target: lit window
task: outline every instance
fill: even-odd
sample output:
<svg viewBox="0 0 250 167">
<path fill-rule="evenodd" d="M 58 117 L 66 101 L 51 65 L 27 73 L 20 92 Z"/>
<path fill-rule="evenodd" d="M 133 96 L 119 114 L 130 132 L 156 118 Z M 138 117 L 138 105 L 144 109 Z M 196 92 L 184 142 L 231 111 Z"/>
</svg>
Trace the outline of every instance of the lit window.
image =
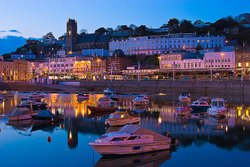
<svg viewBox="0 0 250 167">
<path fill-rule="evenodd" d="M 238 63 L 238 67 L 241 67 L 243 65 L 240 63 Z"/>
<path fill-rule="evenodd" d="M 249 67 L 249 63 L 247 61 L 246 66 L 247 67 Z"/>
</svg>

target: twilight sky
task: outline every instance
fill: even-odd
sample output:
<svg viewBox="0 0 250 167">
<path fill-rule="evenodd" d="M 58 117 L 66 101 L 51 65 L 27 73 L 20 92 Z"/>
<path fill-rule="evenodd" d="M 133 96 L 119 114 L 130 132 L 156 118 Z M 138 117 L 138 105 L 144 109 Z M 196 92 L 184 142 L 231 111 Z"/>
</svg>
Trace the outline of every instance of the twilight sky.
<svg viewBox="0 0 250 167">
<path fill-rule="evenodd" d="M 169 20 L 171 18 L 175 17 L 179 19 L 188 19 L 194 21 L 198 19 L 213 22 L 219 19 L 219 18 L 231 15 L 236 16 L 242 13 L 250 12 L 250 0 L 124 0 L 126 1 L 120 0 L 0 0 L 0 31 L 7 30 L 17 30 L 21 32 L 24 37 L 40 37 L 48 32 L 52 32 L 57 37 L 64 34 L 66 30 L 66 23 L 69 18 L 75 18 L 78 22 L 78 30 L 82 29 L 86 29 L 90 32 L 94 32 L 94 30 L 102 26 L 116 28 L 117 25 L 126 24 L 132 24 L 139 25 L 144 24 L 150 27 L 158 27 Z"/>
</svg>

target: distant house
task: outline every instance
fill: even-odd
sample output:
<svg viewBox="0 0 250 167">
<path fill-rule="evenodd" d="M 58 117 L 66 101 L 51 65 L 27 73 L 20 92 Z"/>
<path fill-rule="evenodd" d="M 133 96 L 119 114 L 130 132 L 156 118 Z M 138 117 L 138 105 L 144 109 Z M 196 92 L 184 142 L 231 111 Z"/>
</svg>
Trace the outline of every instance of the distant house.
<svg viewBox="0 0 250 167">
<path fill-rule="evenodd" d="M 196 20 L 194 23 L 194 27 L 198 28 L 207 27 L 211 24 L 209 22 L 205 22 L 207 23 L 200 21 L 202 20 Z"/>
</svg>

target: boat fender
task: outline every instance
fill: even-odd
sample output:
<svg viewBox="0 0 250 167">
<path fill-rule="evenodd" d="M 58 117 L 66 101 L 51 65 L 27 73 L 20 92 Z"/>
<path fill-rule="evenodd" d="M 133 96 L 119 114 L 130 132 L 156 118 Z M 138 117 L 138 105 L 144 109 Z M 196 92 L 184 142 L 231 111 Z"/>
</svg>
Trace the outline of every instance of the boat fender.
<svg viewBox="0 0 250 167">
<path fill-rule="evenodd" d="M 51 139 L 50 135 L 47 140 L 48 140 L 48 143 L 50 143 L 52 139 Z"/>
</svg>

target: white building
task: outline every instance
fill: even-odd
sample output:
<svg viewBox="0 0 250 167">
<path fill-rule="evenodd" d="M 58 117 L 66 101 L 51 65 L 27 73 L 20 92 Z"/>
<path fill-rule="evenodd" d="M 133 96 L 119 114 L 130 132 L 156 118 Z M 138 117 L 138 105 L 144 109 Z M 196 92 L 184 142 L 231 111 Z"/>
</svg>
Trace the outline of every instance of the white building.
<svg viewBox="0 0 250 167">
<path fill-rule="evenodd" d="M 201 58 L 204 56 L 195 54 L 188 54 L 179 53 L 175 54 L 164 54 L 159 57 L 159 59 L 160 69 L 164 70 L 165 69 L 183 69 L 181 70 L 190 69 L 203 69 L 204 67 L 204 60 Z"/>
<path fill-rule="evenodd" d="M 193 54 L 180 53 L 178 54 L 162 54 L 159 58 L 160 69 L 164 70 L 171 69 L 177 69 L 184 70 L 188 69 L 195 70 L 210 70 L 211 68 L 216 69 L 227 69 L 234 70 L 235 68 L 235 53 L 234 51 L 232 52 L 206 52 L 204 56 Z"/>
<path fill-rule="evenodd" d="M 206 52 L 204 58 L 204 63 L 205 68 L 223 69 L 234 69 L 235 67 L 235 52 L 233 51 L 229 52 Z"/>
<path fill-rule="evenodd" d="M 203 49 L 207 50 L 215 48 L 220 48 L 224 47 L 225 43 L 225 37 L 223 36 L 209 36 L 211 35 L 203 36 L 198 36 L 197 37 L 195 33 L 183 33 L 181 34 L 158 35 L 153 36 L 133 37 L 131 37 L 127 39 L 120 40 L 116 40 L 112 41 L 109 43 L 110 55 L 112 55 L 115 50 L 120 49 L 124 52 L 125 55 L 138 55 L 142 54 L 146 55 L 161 54 L 167 52 L 165 51 L 178 50 L 184 49 L 187 50 L 193 50 L 200 44 Z"/>
</svg>

